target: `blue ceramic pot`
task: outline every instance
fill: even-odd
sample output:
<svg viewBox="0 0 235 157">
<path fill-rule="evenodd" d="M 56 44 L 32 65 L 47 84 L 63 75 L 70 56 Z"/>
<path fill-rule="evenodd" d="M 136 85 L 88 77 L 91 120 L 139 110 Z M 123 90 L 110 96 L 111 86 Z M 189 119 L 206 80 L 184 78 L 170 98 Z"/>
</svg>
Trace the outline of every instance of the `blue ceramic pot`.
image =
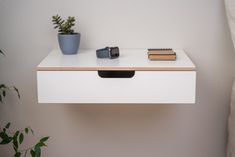
<svg viewBox="0 0 235 157">
<path fill-rule="evenodd" d="M 81 37 L 80 33 L 75 33 L 73 34 L 58 34 L 58 39 L 60 48 L 63 54 L 68 55 L 72 54 L 76 54 L 78 51 L 80 43 L 80 35 Z"/>
</svg>

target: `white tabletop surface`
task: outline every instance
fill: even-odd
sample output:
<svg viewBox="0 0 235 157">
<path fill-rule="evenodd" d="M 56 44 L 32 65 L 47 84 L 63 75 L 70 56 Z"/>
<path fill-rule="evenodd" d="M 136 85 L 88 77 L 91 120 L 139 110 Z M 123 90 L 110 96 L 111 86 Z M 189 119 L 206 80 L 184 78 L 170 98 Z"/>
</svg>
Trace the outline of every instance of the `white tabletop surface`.
<svg viewBox="0 0 235 157">
<path fill-rule="evenodd" d="M 196 67 L 183 50 L 178 49 L 174 49 L 177 55 L 176 61 L 149 61 L 147 54 L 147 49 L 120 49 L 120 57 L 116 59 L 100 59 L 96 58 L 96 49 L 80 49 L 77 55 L 63 55 L 60 50 L 56 50 L 51 51 L 47 57 L 38 65 L 37 70 L 40 71 L 83 71 L 87 70 L 91 71 L 100 70 L 133 70 L 148 71 L 155 70 L 153 71 L 162 70 L 176 70 L 195 71 Z"/>
</svg>

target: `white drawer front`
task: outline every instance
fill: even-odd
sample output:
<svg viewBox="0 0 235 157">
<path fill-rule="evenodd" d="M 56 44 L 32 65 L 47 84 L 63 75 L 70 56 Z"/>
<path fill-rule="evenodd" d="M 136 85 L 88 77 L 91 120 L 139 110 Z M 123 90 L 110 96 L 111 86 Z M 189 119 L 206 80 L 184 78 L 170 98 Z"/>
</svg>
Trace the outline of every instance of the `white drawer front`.
<svg viewBox="0 0 235 157">
<path fill-rule="evenodd" d="M 195 103 L 196 75 L 196 71 L 136 71 L 134 77 L 130 78 L 103 78 L 99 77 L 97 71 L 37 71 L 38 99 L 39 103 L 154 103 L 158 104 L 165 103 Z"/>
</svg>

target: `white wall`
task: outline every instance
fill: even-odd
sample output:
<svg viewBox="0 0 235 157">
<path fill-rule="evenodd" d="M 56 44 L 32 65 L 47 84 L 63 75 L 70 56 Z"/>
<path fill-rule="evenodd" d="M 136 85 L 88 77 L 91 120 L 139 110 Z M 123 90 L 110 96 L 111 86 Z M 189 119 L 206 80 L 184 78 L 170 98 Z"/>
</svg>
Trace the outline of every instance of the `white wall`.
<svg viewBox="0 0 235 157">
<path fill-rule="evenodd" d="M 33 127 L 39 136 L 50 135 L 51 137 L 48 148 L 43 152 L 43 156 L 54 157 L 141 157 L 220 157 L 225 156 L 227 116 L 228 115 L 231 84 L 234 77 L 235 56 L 229 34 L 223 2 L 218 0 L 114 0 L 37 0 L 0 0 L 0 48 L 5 51 L 7 57 L 0 57 L 0 82 L 17 85 L 23 97 L 18 101 L 14 94 L 10 94 L 6 104 L 0 104 L 0 121 L 1 125 L 11 120 L 15 127 L 22 128 L 29 125 Z M 49 52 L 53 47 L 57 46 L 56 31 L 52 29 L 51 16 L 57 13 L 65 17 L 69 15 L 76 16 L 78 23 L 76 29 L 80 31 L 82 35 L 81 48 L 99 48 L 108 45 L 117 45 L 122 48 L 171 47 L 185 49 L 197 66 L 198 75 L 197 80 L 197 103 L 193 105 L 97 105 L 38 104 L 36 89 L 36 66 Z M 13 151 L 6 147 L 0 147 L 0 156 L 10 156 Z M 31 137 L 28 142 L 35 140 Z"/>
</svg>

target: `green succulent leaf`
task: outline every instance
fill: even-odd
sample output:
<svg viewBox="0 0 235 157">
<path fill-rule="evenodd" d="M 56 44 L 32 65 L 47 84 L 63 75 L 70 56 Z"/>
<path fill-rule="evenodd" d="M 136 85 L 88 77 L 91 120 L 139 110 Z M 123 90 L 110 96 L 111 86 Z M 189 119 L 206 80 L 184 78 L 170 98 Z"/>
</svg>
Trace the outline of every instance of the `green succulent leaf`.
<svg viewBox="0 0 235 157">
<path fill-rule="evenodd" d="M 75 31 L 71 28 L 74 26 L 75 26 L 75 17 L 73 17 L 69 16 L 66 20 L 64 20 L 58 15 L 54 15 L 56 16 L 52 16 L 52 21 L 55 26 L 54 25 L 54 29 L 58 29 L 58 32 L 64 34 L 73 34 L 74 32 Z"/>
</svg>

